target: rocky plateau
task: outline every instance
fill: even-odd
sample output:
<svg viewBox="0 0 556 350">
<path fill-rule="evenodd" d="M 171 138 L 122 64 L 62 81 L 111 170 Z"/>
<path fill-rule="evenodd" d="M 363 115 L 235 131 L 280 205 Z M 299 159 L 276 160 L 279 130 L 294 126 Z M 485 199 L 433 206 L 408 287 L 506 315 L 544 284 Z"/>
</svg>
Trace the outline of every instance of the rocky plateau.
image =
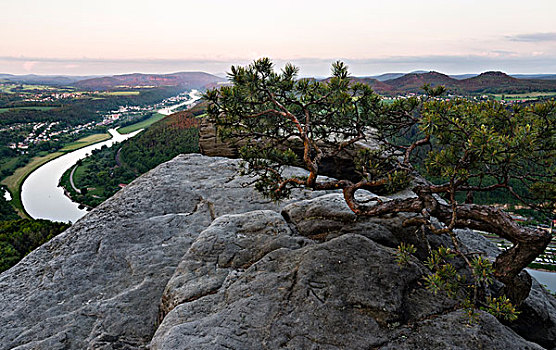
<svg viewBox="0 0 556 350">
<path fill-rule="evenodd" d="M 61 234 L 31 253 L 18 264 L 0 275 L 0 349 L 318 349 L 556 349 L 556 300 L 536 281 L 517 321 L 504 324 L 488 313 L 479 310 L 479 321 L 471 324 L 454 300 L 440 294 L 434 295 L 423 286 L 423 276 L 429 273 L 423 263 L 425 247 L 413 229 L 402 228 L 402 215 L 377 218 L 356 218 L 336 192 L 295 192 L 291 200 L 275 204 L 254 191 L 253 178 L 238 176 L 239 160 L 190 154 L 179 156 L 142 176 Z M 498 253 L 496 248 L 480 235 L 463 229 L 457 232 L 465 249 L 482 251 L 492 258 Z M 406 267 L 400 268 L 396 262 L 395 247 L 402 241 L 414 243 L 419 249 Z M 429 237 L 432 245 L 450 244 L 448 238 Z"/>
</svg>

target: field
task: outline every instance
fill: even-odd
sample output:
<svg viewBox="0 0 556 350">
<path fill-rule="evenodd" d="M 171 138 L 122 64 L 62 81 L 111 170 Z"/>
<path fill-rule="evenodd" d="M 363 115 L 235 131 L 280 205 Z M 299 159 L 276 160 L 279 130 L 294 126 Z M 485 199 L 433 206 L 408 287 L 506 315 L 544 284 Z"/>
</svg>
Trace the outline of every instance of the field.
<svg viewBox="0 0 556 350">
<path fill-rule="evenodd" d="M 28 106 L 24 107 L 20 107 L 4 108 L 0 108 L 0 113 L 2 113 L 6 112 L 10 110 L 35 110 L 44 111 L 52 109 L 58 107 L 53 107 L 35 106 Z"/>
<path fill-rule="evenodd" d="M 141 93 L 138 91 L 111 91 L 113 92 L 108 92 L 98 93 L 98 95 L 105 96 L 127 96 L 138 95 Z"/>
<path fill-rule="evenodd" d="M 496 94 L 492 95 L 493 98 L 498 101 L 502 100 L 502 97 L 504 97 L 504 100 L 510 101 L 521 100 L 536 100 L 543 97 L 556 97 L 556 92 L 529 92 L 531 93 L 513 94 Z"/>
<path fill-rule="evenodd" d="M 125 134 L 130 133 L 140 129 L 146 128 L 167 116 L 158 113 L 154 113 L 151 117 L 147 119 L 137 123 L 118 129 L 118 133 Z"/>
<path fill-rule="evenodd" d="M 47 162 L 60 156 L 67 152 L 93 144 L 110 138 L 110 134 L 95 134 L 83 138 L 69 144 L 59 151 L 42 156 L 35 157 L 25 166 L 17 169 L 12 175 L 4 179 L 1 183 L 7 186 L 13 197 L 12 203 L 18 212 L 18 214 L 24 217 L 28 215 L 24 211 L 21 201 L 20 193 L 22 184 L 26 177 L 36 169 Z"/>
<path fill-rule="evenodd" d="M 80 139 L 69 144 L 65 146 L 62 150 L 63 152 L 71 151 L 99 142 L 110 139 L 110 135 L 108 134 L 93 134 Z"/>
<path fill-rule="evenodd" d="M 83 178 L 86 173 L 88 170 L 88 162 L 84 161 L 83 165 L 79 165 L 75 167 L 75 171 L 73 174 L 73 181 L 77 188 L 80 184 L 83 183 Z M 92 196 L 102 196 L 104 192 L 104 188 L 95 188 L 97 187 L 89 189 L 88 194 Z"/>
<path fill-rule="evenodd" d="M 19 84 L 10 82 L 0 84 L 0 92 L 9 93 L 13 93 L 17 92 L 28 93 L 39 91 L 44 92 L 44 91 L 57 92 L 73 92 L 75 88 L 69 87 L 57 87 L 42 85 Z"/>
</svg>

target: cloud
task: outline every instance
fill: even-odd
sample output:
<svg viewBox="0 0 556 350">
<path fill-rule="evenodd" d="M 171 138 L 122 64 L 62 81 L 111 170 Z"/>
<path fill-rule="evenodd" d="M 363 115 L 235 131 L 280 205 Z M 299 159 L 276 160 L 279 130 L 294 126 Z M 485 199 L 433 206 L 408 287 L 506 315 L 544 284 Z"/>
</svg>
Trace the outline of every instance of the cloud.
<svg viewBox="0 0 556 350">
<path fill-rule="evenodd" d="M 511 41 L 522 42 L 549 42 L 556 41 L 556 32 L 547 32 L 545 33 L 538 33 L 520 34 L 516 35 L 506 36 L 507 39 Z"/>
<path fill-rule="evenodd" d="M 35 66 L 38 62 L 36 61 L 25 61 L 22 65 L 23 69 L 28 72 L 32 71 Z"/>
</svg>

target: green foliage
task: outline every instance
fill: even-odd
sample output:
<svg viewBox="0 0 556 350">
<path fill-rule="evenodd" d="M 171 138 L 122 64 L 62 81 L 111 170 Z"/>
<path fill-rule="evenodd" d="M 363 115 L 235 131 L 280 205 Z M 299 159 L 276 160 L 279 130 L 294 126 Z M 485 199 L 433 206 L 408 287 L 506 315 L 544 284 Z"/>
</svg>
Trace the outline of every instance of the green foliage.
<svg viewBox="0 0 556 350">
<path fill-rule="evenodd" d="M 493 282 L 493 278 L 494 270 L 492 264 L 489 260 L 484 258 L 479 255 L 471 260 L 472 273 L 477 283 L 483 283 L 489 285 Z"/>
<path fill-rule="evenodd" d="M 45 220 L 33 220 L 21 219 L 16 220 L 0 222 L 0 272 L 6 270 L 14 265 L 25 256 L 33 250 L 69 227 L 70 225 L 65 223 L 53 222 Z"/>
<path fill-rule="evenodd" d="M 261 150 L 256 147 L 245 145 L 240 150 L 240 155 L 244 161 L 241 173 L 241 175 L 246 175 L 257 171 L 259 175 L 259 179 L 255 184 L 256 190 L 267 195 L 271 200 L 278 200 L 289 197 L 291 191 L 291 187 L 286 188 L 282 191 L 278 191 L 281 178 L 279 170 L 273 169 L 273 164 L 293 165 L 297 165 L 297 155 L 289 148 L 282 151 L 277 149 L 270 149 L 266 148 Z"/>
<path fill-rule="evenodd" d="M 195 118 L 195 115 L 202 114 L 203 109 L 177 113 L 162 120 L 154 124 L 137 137 L 128 140 L 122 145 L 121 156 L 123 164 L 139 174 L 145 173 L 161 163 L 165 162 L 182 153 L 191 153 L 198 152 L 199 133 L 198 129 L 199 125 L 199 120 Z"/>
<path fill-rule="evenodd" d="M 454 251 L 449 248 L 441 246 L 437 250 L 433 250 L 424 264 L 433 272 L 423 277 L 426 288 L 434 294 L 441 292 L 446 292 L 449 297 L 460 300 L 460 307 L 465 311 L 470 323 L 478 322 L 477 303 L 481 304 L 480 309 L 492 314 L 496 317 L 508 321 L 512 321 L 516 320 L 520 312 L 515 307 L 508 298 L 504 295 L 498 298 L 487 296 L 483 303 L 477 299 L 476 290 L 481 286 L 489 286 L 493 281 L 494 270 L 490 261 L 480 256 L 477 256 L 470 260 L 470 270 L 473 281 L 471 285 L 465 283 L 465 279 L 455 268 L 451 261 L 457 257 Z M 474 291 L 473 295 L 467 291 L 470 287 Z"/>
<path fill-rule="evenodd" d="M 505 295 L 498 298 L 487 297 L 487 306 L 482 308 L 484 310 L 496 317 L 508 321 L 515 321 L 520 313 L 516 309 Z"/>
<path fill-rule="evenodd" d="M 246 161 L 248 172 L 260 175 L 258 188 L 267 196 L 277 199 L 287 197 L 291 188 L 300 186 L 299 181 L 286 181 L 284 165 L 296 165 L 311 170 L 308 161 L 336 154 L 359 140 L 365 139 L 367 129 L 382 127 L 392 129 L 384 121 L 416 106 L 418 100 L 410 99 L 385 105 L 381 99 L 368 85 L 352 82 L 345 64 L 337 61 L 332 67 L 332 77 L 323 82 L 311 79 L 297 79 L 298 68 L 288 64 L 279 72 L 275 72 L 269 59 L 263 58 L 246 67 L 232 66 L 229 76 L 233 86 L 226 86 L 207 92 L 204 97 L 209 101 L 208 113 L 218 127 L 219 135 L 226 139 L 238 141 L 249 139 L 248 145 L 242 149 L 242 157 Z M 356 167 L 358 176 L 369 181 L 384 182 L 383 188 L 392 191 L 408 184 L 405 173 L 392 167 L 394 155 L 372 158 L 379 152 L 363 151 L 358 156 Z M 303 150 L 305 137 L 311 149 L 306 155 Z"/>
<path fill-rule="evenodd" d="M 461 275 L 458 274 L 454 266 L 451 262 L 454 259 L 456 255 L 451 249 L 441 246 L 437 250 L 433 250 L 424 264 L 430 269 L 432 273 L 424 277 L 426 288 L 436 294 L 441 291 L 445 292 L 451 297 L 455 298 L 461 285 L 463 279 Z"/>
<path fill-rule="evenodd" d="M 470 298 L 466 298 L 462 301 L 461 306 L 463 311 L 464 310 L 465 315 L 467 316 L 468 322 L 470 324 L 478 323 L 480 315 L 477 308 L 475 304 Z"/>
<path fill-rule="evenodd" d="M 416 250 L 415 246 L 412 244 L 407 244 L 403 242 L 402 241 L 398 247 L 397 246 L 396 257 L 396 261 L 399 266 L 404 266 L 408 264 L 410 260 L 411 254 L 415 254 Z"/>
<path fill-rule="evenodd" d="M 520 200 L 524 200 L 543 208 L 548 211 L 553 210 L 556 202 L 556 128 L 556 102 L 546 102 L 524 107 L 517 105 L 510 108 L 492 101 L 476 103 L 461 99 L 449 101 L 429 101 L 424 104 L 419 126 L 420 132 L 431 137 L 434 146 L 428 154 L 425 163 L 427 175 L 438 178 L 451 179 L 455 184 L 455 191 L 467 187 L 481 191 L 490 186 L 498 186 L 512 192 L 514 187 L 519 188 Z"/>
<path fill-rule="evenodd" d="M 18 219 L 19 218 L 13 207 L 4 197 L 4 189 L 1 185 L 0 188 L 0 221 L 5 221 Z"/>
<path fill-rule="evenodd" d="M 394 193 L 403 189 L 407 188 L 411 180 L 410 176 L 406 170 L 395 170 L 395 157 L 387 152 L 384 148 L 376 149 L 371 149 L 363 148 L 358 151 L 354 159 L 355 171 L 363 179 L 369 182 L 379 181 L 384 178 L 385 184 L 380 188 L 376 188 L 373 192 L 380 194 L 387 194 Z"/>
</svg>

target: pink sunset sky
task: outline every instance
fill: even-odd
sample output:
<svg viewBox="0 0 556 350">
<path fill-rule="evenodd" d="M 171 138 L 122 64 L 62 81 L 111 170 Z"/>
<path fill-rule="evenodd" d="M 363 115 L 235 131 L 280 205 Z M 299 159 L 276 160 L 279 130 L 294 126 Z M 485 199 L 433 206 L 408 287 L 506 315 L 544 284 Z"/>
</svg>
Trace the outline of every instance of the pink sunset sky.
<svg viewBox="0 0 556 350">
<path fill-rule="evenodd" d="M 279 65 L 290 60 L 300 66 L 302 75 L 327 76 L 331 62 L 340 59 L 346 61 L 355 75 L 370 75 L 388 72 L 407 72 L 415 70 L 435 70 L 452 74 L 499 70 L 511 73 L 556 73 L 556 0 L 503 1 L 493 0 L 464 0 L 314 1 L 211 0 L 197 1 L 98 0 L 94 1 L 66 0 L 41 1 L 23 0 L 2 0 L 0 4 L 2 41 L 0 48 L 0 73 L 23 74 L 60 74 L 75 75 L 128 73 L 132 72 L 163 73 L 194 70 L 215 73 L 225 73 L 231 64 L 244 64 L 257 57 L 269 56 Z"/>
</svg>

